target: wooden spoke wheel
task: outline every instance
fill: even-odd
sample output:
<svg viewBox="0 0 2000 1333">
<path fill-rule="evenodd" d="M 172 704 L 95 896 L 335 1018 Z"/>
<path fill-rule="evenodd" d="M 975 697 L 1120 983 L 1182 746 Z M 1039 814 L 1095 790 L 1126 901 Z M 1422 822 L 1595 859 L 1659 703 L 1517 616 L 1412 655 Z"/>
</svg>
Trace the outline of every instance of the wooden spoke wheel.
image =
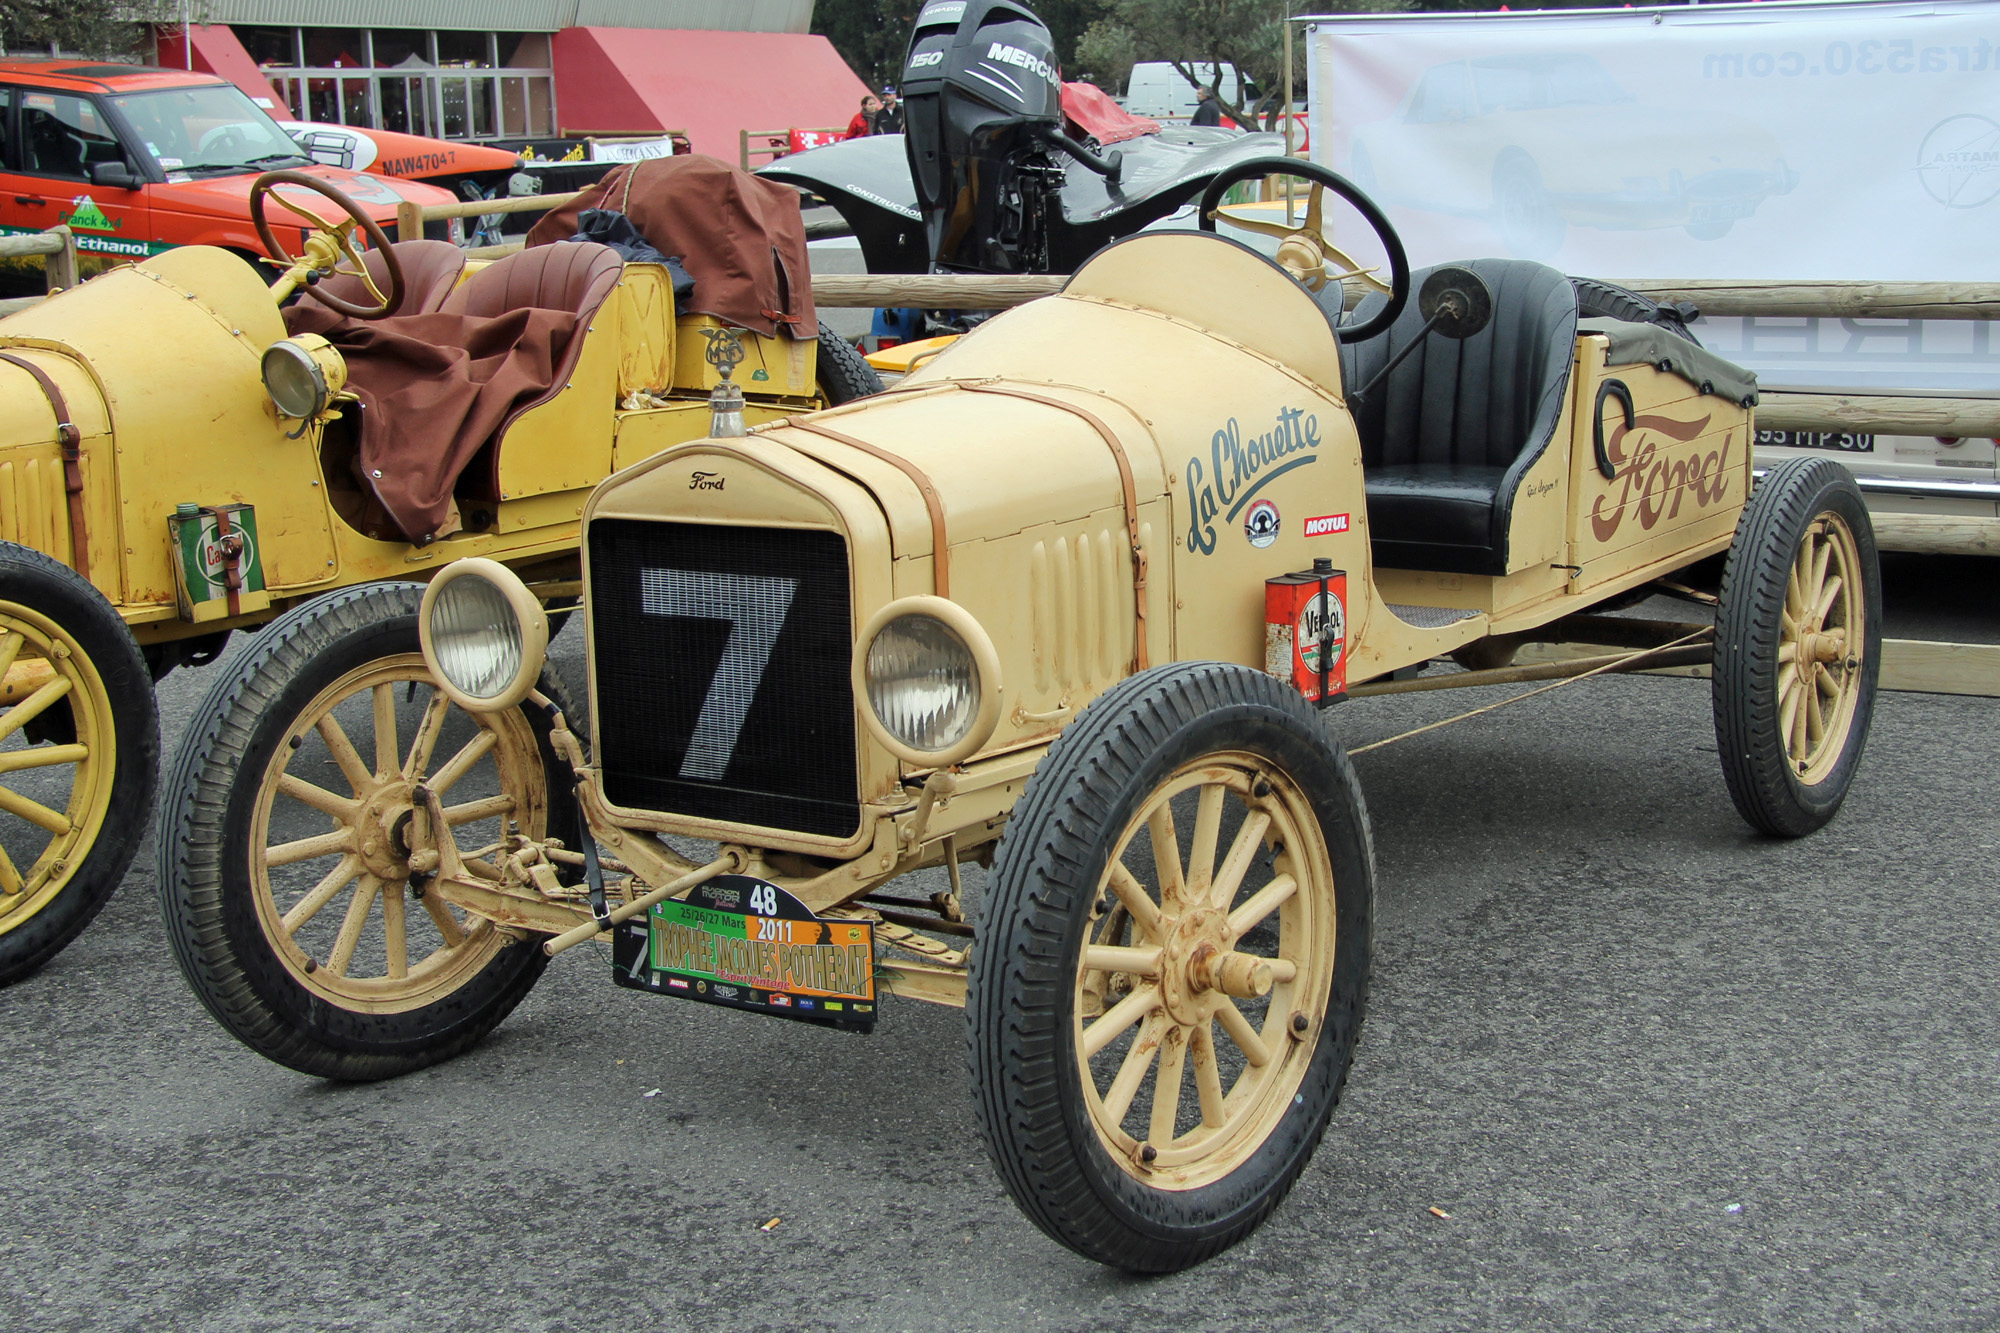
<svg viewBox="0 0 2000 1333">
<path fill-rule="evenodd" d="M 1249 1234 L 1282 1199 L 1316 1147 L 1346 1077 L 1365 1002 L 1374 880 L 1365 817 L 1353 772 L 1308 705 L 1267 675 L 1236 666 L 1200 663 L 1164 667 L 1129 678 L 1091 705 L 1050 750 L 1015 811 L 999 850 L 968 986 L 968 1032 L 982 1130 L 1005 1185 L 1026 1214 L 1056 1240 L 1096 1260 L 1137 1271 L 1171 1271 L 1200 1261 Z"/>
<path fill-rule="evenodd" d="M 158 734 L 151 684 L 138 649 L 111 606 L 74 571 L 34 551 L 0 546 L 5 592 L 0 594 L 0 985 L 26 975 L 58 952 L 88 924 L 118 885 L 147 827 L 157 770 Z"/>
<path fill-rule="evenodd" d="M 454 907 L 428 887 L 425 853 L 449 835 L 472 872 L 494 876 L 513 839 L 555 836 L 574 845 L 578 823 L 567 774 L 548 747 L 549 719 L 533 702 L 495 714 L 468 714 L 435 687 L 419 653 L 415 620 L 422 589 L 406 585 L 376 585 L 339 592 L 286 615 L 259 635 L 259 647 L 205 701 L 180 760 L 162 824 L 162 883 L 171 939 L 184 971 L 212 1014 L 254 1050 L 301 1071 L 340 1079 L 372 1079 L 402 1073 L 463 1052 L 501 1021 L 540 976 L 545 959 L 531 941 Z M 578 727 L 579 715 L 551 669 L 540 688 Z M 422 790 L 437 794 L 448 830 L 432 830 Z"/>
<path fill-rule="evenodd" d="M 1289 776 L 1249 754 L 1221 753 L 1186 766 L 1158 787 L 1129 824 L 1100 883 L 1099 906 L 1109 905 L 1079 957 L 1073 1014 L 1080 1086 L 1097 1133 L 1114 1161 L 1153 1188 L 1187 1189 L 1216 1181 L 1243 1164 L 1285 1115 L 1310 1062 L 1312 1036 L 1325 1020 L 1337 931 L 1330 866 L 1309 801 Z"/>
<path fill-rule="evenodd" d="M 1872 714 L 1880 659 L 1880 580 L 1872 529 L 1860 492 L 1844 469 L 1828 459 L 1798 459 L 1767 473 L 1746 507 L 1725 569 L 1720 598 L 1713 698 L 1720 755 L 1732 797 L 1745 818 L 1764 832 L 1797 837 L 1821 826 L 1839 809 L 1858 766 Z"/>
</svg>

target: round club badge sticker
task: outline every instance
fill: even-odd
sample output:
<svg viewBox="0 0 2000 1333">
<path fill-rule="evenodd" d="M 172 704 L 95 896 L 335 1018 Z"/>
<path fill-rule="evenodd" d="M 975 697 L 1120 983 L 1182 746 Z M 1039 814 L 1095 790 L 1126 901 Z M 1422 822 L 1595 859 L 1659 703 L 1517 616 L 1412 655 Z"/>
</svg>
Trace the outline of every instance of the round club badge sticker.
<svg viewBox="0 0 2000 1333">
<path fill-rule="evenodd" d="M 1251 545 L 1256 548 L 1267 548 L 1275 542 L 1281 529 L 1280 513 L 1275 503 L 1268 499 L 1259 499 L 1249 507 L 1244 520 L 1244 530 Z"/>
<path fill-rule="evenodd" d="M 1330 591 L 1315 596 L 1305 602 L 1297 623 L 1297 642 L 1301 660 L 1307 672 L 1317 674 L 1321 669 L 1320 659 L 1322 642 L 1327 645 L 1330 654 L 1325 669 L 1331 675 L 1340 662 L 1344 651 L 1345 631 L 1344 607 L 1339 597 Z"/>
</svg>

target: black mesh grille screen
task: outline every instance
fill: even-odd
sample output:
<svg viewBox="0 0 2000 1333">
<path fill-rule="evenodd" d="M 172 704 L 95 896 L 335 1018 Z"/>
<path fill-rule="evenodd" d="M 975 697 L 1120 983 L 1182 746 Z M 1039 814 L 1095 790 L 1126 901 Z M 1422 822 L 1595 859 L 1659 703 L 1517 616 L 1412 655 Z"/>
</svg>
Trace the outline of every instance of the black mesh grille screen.
<svg viewBox="0 0 2000 1333">
<path fill-rule="evenodd" d="M 603 519 L 589 528 L 591 610 L 598 724 L 596 744 L 608 798 L 623 806 L 829 836 L 850 836 L 859 826 L 853 703 L 850 686 L 851 624 L 845 542 L 836 532 Z"/>
</svg>

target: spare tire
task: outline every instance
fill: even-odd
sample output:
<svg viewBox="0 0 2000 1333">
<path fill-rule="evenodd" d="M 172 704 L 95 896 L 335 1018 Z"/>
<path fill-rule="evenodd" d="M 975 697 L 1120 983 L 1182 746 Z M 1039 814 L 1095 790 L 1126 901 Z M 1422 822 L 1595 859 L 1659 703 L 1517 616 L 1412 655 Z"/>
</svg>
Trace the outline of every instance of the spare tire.
<svg viewBox="0 0 2000 1333">
<path fill-rule="evenodd" d="M 1641 294 L 1605 281 L 1573 276 L 1570 280 L 1577 297 L 1580 318 L 1611 318 L 1636 323 L 1658 324 L 1699 347 L 1699 340 L 1687 326 L 1688 322 L 1699 317 L 1699 311 L 1690 303 L 1663 304 Z"/>
<path fill-rule="evenodd" d="M 836 406 L 881 392 L 885 388 L 878 374 L 854 346 L 821 322 L 818 326 L 817 378 L 819 387 L 829 406 Z"/>
</svg>

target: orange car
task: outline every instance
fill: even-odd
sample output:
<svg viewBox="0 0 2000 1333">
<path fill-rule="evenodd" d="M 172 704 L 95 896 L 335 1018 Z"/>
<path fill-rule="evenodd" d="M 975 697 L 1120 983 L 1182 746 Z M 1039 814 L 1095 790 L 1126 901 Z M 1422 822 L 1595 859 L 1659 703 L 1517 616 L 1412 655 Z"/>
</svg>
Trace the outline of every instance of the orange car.
<svg viewBox="0 0 2000 1333">
<path fill-rule="evenodd" d="M 436 187 L 318 164 L 237 87 L 214 76 L 147 67 L 66 59 L 0 58 L 0 234 L 41 230 L 66 222 L 77 235 L 79 251 L 102 260 L 140 259 L 183 244 L 223 246 L 248 256 L 263 256 L 247 207 L 250 186 L 260 173 L 284 166 L 327 179 L 386 226 L 403 200 L 427 205 L 456 202 L 454 194 Z M 295 245 L 302 233 L 289 227 L 273 226 L 280 244 Z M 448 223 L 429 224 L 446 240 Z"/>
</svg>

